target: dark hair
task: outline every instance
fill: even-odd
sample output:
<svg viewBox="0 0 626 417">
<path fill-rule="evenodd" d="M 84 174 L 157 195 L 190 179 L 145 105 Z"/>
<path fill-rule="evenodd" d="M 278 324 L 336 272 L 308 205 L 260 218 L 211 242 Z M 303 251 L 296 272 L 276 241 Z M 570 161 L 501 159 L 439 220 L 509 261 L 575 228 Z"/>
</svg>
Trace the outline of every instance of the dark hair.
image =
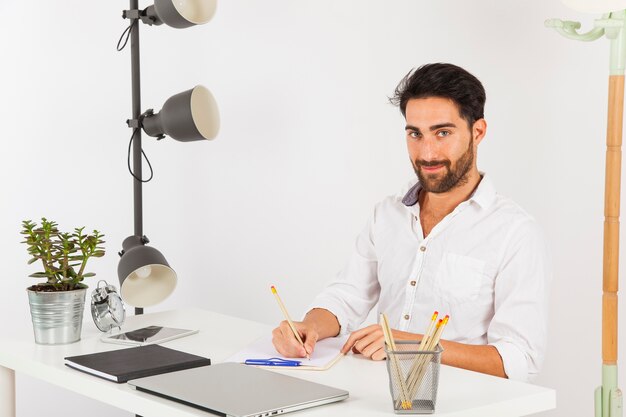
<svg viewBox="0 0 626 417">
<path fill-rule="evenodd" d="M 406 118 L 406 105 L 410 99 L 434 97 L 448 98 L 458 106 L 460 116 L 466 120 L 471 128 L 475 121 L 484 117 L 484 108 L 486 97 L 484 87 L 477 78 L 462 68 L 452 64 L 444 63 L 434 63 L 421 66 L 417 70 L 413 69 L 403 78 L 395 89 L 394 96 L 389 99 L 391 103 L 399 107 L 402 113 Z"/>
</svg>

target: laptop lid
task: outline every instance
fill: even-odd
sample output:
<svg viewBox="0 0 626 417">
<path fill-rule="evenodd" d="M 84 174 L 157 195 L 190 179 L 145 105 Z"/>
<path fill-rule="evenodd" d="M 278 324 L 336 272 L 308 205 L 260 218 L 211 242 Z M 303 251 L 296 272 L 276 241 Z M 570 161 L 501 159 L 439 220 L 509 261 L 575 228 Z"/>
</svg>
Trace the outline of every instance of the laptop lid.
<svg viewBox="0 0 626 417">
<path fill-rule="evenodd" d="M 348 398 L 349 392 L 286 375 L 237 363 L 222 363 L 213 365 L 158 375 L 129 381 L 128 384 L 139 390 L 223 416 L 242 417 L 266 417 L 338 401 Z"/>
</svg>

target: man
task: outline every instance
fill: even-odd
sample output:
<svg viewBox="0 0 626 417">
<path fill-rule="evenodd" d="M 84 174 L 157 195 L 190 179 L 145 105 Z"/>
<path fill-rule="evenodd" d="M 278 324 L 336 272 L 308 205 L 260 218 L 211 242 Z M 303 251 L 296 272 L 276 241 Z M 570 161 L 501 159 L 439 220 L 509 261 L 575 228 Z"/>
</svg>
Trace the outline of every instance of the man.
<svg viewBox="0 0 626 417">
<path fill-rule="evenodd" d="M 406 139 L 408 152 L 418 180 L 398 195 L 389 197 L 377 205 L 366 228 L 358 237 L 354 251 L 345 269 L 314 301 L 303 321 L 294 323 L 305 343 L 300 345 L 285 321 L 273 331 L 273 342 L 279 353 L 289 357 L 303 357 L 313 352 L 317 341 L 328 337 L 351 333 L 341 352 L 352 350 L 374 360 L 385 359 L 383 332 L 379 324 L 358 329 L 375 304 L 389 317 L 395 339 L 419 339 L 427 328 L 434 310 L 451 316 L 441 342 L 443 349 L 442 362 L 449 365 L 517 380 L 527 380 L 539 371 L 545 354 L 548 291 L 550 272 L 546 246 L 536 222 L 510 199 L 497 194 L 488 176 L 478 171 L 476 161 L 477 149 L 486 134 L 487 125 L 483 117 L 485 93 L 481 82 L 462 68 L 449 64 L 429 64 L 409 73 L 397 87 L 391 102 L 399 106 L 406 120 Z"/>
</svg>

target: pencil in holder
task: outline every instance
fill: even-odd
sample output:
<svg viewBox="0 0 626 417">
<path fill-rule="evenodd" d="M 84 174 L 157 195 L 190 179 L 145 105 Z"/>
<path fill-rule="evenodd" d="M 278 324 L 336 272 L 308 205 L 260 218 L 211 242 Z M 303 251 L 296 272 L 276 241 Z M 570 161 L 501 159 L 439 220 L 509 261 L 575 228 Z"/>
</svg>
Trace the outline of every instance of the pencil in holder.
<svg viewBox="0 0 626 417">
<path fill-rule="evenodd" d="M 389 377 L 390 389 L 395 414 L 427 414 L 434 413 L 436 402 L 439 379 L 441 356 L 443 350 L 439 344 L 431 351 L 419 350 L 420 342 L 408 341 L 395 341 L 395 350 L 390 350 L 389 346 L 384 346 L 387 357 L 386 363 Z"/>
</svg>

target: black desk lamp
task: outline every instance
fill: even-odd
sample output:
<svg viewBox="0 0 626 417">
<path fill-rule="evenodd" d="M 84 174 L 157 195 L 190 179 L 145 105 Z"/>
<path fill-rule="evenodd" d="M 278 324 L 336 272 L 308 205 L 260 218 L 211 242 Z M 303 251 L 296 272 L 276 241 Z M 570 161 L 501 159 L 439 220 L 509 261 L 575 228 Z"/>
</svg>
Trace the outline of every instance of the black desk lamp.
<svg viewBox="0 0 626 417">
<path fill-rule="evenodd" d="M 131 140 L 132 144 L 133 166 L 131 173 L 134 178 L 134 234 L 124 239 L 118 270 L 122 298 L 129 304 L 135 307 L 135 314 L 143 314 L 143 308 L 157 304 L 169 296 L 176 286 L 177 276 L 164 257 L 157 249 L 145 245 L 150 241 L 143 234 L 142 207 L 142 184 L 147 181 L 142 179 L 142 162 L 141 131 L 158 139 L 163 139 L 166 135 L 183 142 L 214 139 L 219 131 L 219 113 L 216 102 L 208 89 L 200 85 L 171 97 L 165 103 L 161 111 L 155 114 L 151 108 L 141 114 L 140 86 L 139 21 L 149 25 L 159 25 L 163 23 L 174 28 L 184 28 L 208 22 L 214 16 L 217 0 L 155 0 L 154 4 L 140 11 L 137 0 L 130 0 L 130 10 L 123 10 L 123 17 L 131 21 L 126 33 L 130 36 L 131 49 L 132 97 L 132 118 L 126 122 L 133 130 Z"/>
</svg>

